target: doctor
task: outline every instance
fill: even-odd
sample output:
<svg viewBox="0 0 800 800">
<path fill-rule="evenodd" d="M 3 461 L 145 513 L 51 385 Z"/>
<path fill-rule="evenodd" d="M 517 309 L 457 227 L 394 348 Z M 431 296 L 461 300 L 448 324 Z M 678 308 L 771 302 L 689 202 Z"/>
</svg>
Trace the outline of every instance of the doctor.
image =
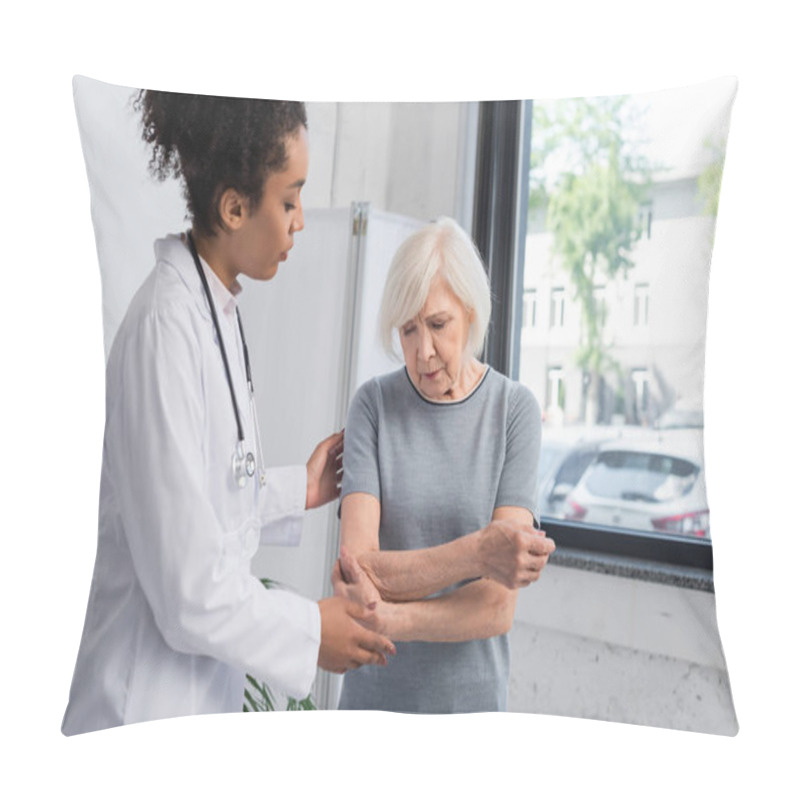
<svg viewBox="0 0 800 800">
<path fill-rule="evenodd" d="M 147 720 L 191 714 L 241 711 L 245 672 L 287 695 L 304 698 L 310 691 L 317 667 L 340 673 L 365 664 L 386 664 L 395 647 L 388 639 L 361 626 L 367 610 L 338 596 L 314 602 L 284 590 L 266 590 L 249 570 L 259 543 L 297 544 L 305 512 L 338 496 L 337 477 L 342 448 L 341 432 L 321 441 L 305 466 L 265 469 L 261 455 L 246 345 L 237 308 L 238 275 L 269 281 L 285 259 L 304 223 L 300 197 L 309 165 L 304 104 L 142 91 L 135 104 L 142 114 L 144 138 L 152 147 L 151 169 L 160 179 L 172 174 L 182 178 L 192 230 L 155 242 L 156 266 L 134 297 L 115 339 L 107 366 L 106 417 L 101 484 L 98 549 L 83 633 L 62 730 L 67 735 Z"/>
</svg>

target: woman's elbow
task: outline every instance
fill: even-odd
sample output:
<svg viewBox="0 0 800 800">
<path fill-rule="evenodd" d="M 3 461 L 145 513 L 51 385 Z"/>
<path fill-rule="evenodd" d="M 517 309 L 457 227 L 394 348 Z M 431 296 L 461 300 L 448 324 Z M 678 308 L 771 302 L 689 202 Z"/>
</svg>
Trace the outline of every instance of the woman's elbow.
<svg viewBox="0 0 800 800">
<path fill-rule="evenodd" d="M 490 609 L 488 624 L 487 638 L 506 634 L 510 632 L 514 619 L 516 600 L 516 591 L 511 591 L 498 586 L 498 591 L 495 591 L 489 605 Z"/>
<path fill-rule="evenodd" d="M 498 617 L 498 624 L 499 630 L 497 635 L 501 635 L 508 634 L 513 626 L 514 616 L 514 604 L 508 601 L 506 601 L 499 610 Z"/>
</svg>

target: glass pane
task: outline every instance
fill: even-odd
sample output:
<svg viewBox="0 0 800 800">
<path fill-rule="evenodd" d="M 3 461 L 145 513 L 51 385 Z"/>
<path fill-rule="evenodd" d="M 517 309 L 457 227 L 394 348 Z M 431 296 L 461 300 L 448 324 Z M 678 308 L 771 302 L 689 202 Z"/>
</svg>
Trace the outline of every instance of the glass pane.
<svg viewBox="0 0 800 800">
<path fill-rule="evenodd" d="M 534 102 L 524 282 L 525 322 L 521 327 L 519 380 L 531 388 L 543 407 L 543 442 L 539 473 L 539 515 L 667 535 L 710 539 L 704 472 L 702 403 L 707 284 L 724 139 L 708 140 L 705 151 L 686 159 L 673 132 L 690 125 L 695 108 L 681 107 L 680 93 L 662 92 L 648 95 Z M 542 297 L 547 318 L 535 329 L 531 324 L 531 300 Z"/>
</svg>

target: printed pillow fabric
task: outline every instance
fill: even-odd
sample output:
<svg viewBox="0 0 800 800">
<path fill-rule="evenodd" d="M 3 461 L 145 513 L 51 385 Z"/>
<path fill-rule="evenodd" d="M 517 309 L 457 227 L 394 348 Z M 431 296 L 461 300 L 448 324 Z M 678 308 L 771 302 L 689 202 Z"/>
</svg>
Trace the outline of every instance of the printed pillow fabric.
<svg viewBox="0 0 800 800">
<path fill-rule="evenodd" d="M 534 512 L 559 547 L 537 581 L 517 593 L 513 626 L 500 642 L 510 653 L 510 674 L 488 677 L 507 683 L 507 710 L 577 717 L 728 735 L 739 730 L 717 623 L 711 563 L 712 517 L 708 508 L 703 445 L 703 394 L 709 274 L 729 124 L 737 81 L 722 78 L 698 85 L 634 95 L 522 101 L 520 118 L 530 120 L 530 163 L 527 207 L 514 313 L 495 299 L 493 326 L 510 325 L 518 355 L 512 378 L 531 390 L 541 410 L 542 440 Z M 281 386 L 269 399 L 257 399 L 266 464 L 297 463 L 310 444 L 343 423 L 333 401 L 314 426 L 309 396 L 352 397 L 354 390 L 330 364 L 343 363 L 355 327 L 355 350 L 377 347 L 368 326 L 351 321 L 353 271 L 392 255 L 403 231 L 439 216 L 456 217 L 466 230 L 479 230 L 462 209 L 486 207 L 483 197 L 465 204 L 477 166 L 468 162 L 468 137 L 486 134 L 477 123 L 480 103 L 306 103 L 311 170 L 304 190 L 305 226 L 286 267 L 268 291 L 246 280 L 237 301 L 243 309 L 257 387 Z M 133 297 L 155 266 L 154 243 L 191 227 L 180 179 L 154 180 L 133 89 L 76 76 L 73 87 L 101 274 L 105 347 L 107 359 Z M 304 545 L 315 520 L 306 520 L 303 545 L 288 557 L 237 532 L 234 558 L 255 559 L 255 572 L 315 598 L 322 597 L 337 551 L 336 509 L 326 511 L 314 547 Z M 361 229 L 363 266 L 352 266 L 350 204 L 366 204 L 374 224 Z M 310 696 L 317 707 L 337 708 L 340 685 L 318 673 Z M 104 665 L 80 664 L 74 681 L 96 669 L 117 670 L 121 655 L 104 652 Z M 194 713 L 163 697 L 161 710 L 142 712 L 140 719 Z M 293 625 L 316 604 L 286 599 Z M 309 352 L 320 352 L 311 378 L 299 367 Z M 291 695 L 293 686 L 275 671 L 275 695 Z M 668 563 L 679 550 L 695 565 L 675 568 Z M 130 721 L 117 708 L 118 723 L 85 724 L 87 730 Z M 232 666 L 249 675 L 251 662 L 244 657 Z M 299 329 L 297 318 L 312 313 L 316 322 Z M 277 341 L 292 351 L 275 354 Z M 232 415 L 230 404 L 214 412 Z M 335 250 L 344 241 L 341 264 Z"/>
</svg>

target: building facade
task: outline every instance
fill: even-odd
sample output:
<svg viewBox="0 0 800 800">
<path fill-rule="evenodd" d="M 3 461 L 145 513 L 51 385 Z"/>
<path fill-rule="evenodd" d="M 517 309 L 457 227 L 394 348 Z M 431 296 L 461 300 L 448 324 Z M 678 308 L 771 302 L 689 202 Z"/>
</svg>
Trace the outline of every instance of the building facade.
<svg viewBox="0 0 800 800">
<path fill-rule="evenodd" d="M 649 203 L 640 208 L 642 235 L 632 251 L 633 268 L 612 278 L 597 281 L 594 294 L 605 320 L 603 340 L 617 366 L 601 376 L 595 393 L 590 391 L 590 378 L 576 362 L 576 351 L 582 341 L 582 311 L 567 273 L 552 252 L 552 234 L 545 229 L 545 209 L 530 221 L 526 241 L 520 348 L 520 381 L 529 386 L 540 400 L 548 427 L 582 423 L 652 425 L 661 414 L 672 408 L 702 408 L 703 377 L 708 279 L 715 218 L 704 213 L 695 175 L 653 181 Z"/>
</svg>

